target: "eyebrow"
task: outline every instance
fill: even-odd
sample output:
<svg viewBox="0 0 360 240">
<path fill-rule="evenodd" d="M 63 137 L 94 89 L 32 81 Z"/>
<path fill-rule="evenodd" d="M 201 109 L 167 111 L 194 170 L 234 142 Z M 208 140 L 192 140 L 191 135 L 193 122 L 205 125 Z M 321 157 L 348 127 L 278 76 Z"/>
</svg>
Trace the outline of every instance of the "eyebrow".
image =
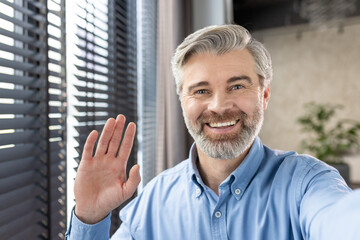
<svg viewBox="0 0 360 240">
<path fill-rule="evenodd" d="M 241 76 L 236 76 L 232 77 L 229 79 L 227 81 L 228 84 L 238 81 L 244 80 L 251 84 L 252 84 L 252 80 L 249 76 L 245 75 L 239 75 Z"/>
</svg>

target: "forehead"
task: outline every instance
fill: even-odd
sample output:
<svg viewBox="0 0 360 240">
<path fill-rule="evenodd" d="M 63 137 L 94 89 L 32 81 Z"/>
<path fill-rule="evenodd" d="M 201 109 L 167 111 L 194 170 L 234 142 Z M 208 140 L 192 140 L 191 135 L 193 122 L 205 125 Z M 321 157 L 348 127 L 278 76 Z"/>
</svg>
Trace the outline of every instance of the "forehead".
<svg viewBox="0 0 360 240">
<path fill-rule="evenodd" d="M 185 86 L 187 83 L 195 81 L 210 81 L 213 79 L 222 79 L 226 80 L 234 76 L 241 75 L 247 75 L 252 78 L 252 77 L 257 78 L 257 75 L 255 71 L 255 62 L 253 57 L 250 52 L 246 49 L 244 49 L 231 51 L 223 54 L 218 55 L 214 53 L 209 52 L 203 53 L 199 53 L 194 55 L 189 58 L 183 67 L 183 85 Z"/>
</svg>

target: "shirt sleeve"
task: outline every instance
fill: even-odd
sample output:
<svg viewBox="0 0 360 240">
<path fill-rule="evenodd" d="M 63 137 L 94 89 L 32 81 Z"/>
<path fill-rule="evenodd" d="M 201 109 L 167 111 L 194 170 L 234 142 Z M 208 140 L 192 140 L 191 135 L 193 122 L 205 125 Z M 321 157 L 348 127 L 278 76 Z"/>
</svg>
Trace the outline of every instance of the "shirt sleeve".
<svg viewBox="0 0 360 240">
<path fill-rule="evenodd" d="M 343 198 L 338 201 L 325 215 L 324 213 L 323 221 L 319 221 L 316 226 L 319 230 L 314 233 L 314 239 L 340 240 L 351 240 L 360 239 L 360 189 L 349 194 Z"/>
<path fill-rule="evenodd" d="M 114 234 L 111 239 L 112 240 L 134 240 L 134 239 L 131 234 L 130 229 L 127 223 L 128 222 L 122 222 L 122 223 L 119 228 Z"/>
<path fill-rule="evenodd" d="M 303 182 L 303 195 L 300 206 L 300 223 L 304 239 L 349 240 L 360 239 L 360 191 L 352 192 L 340 175 L 337 170 L 324 164 L 318 164 L 313 167 L 306 175 Z"/>
<path fill-rule="evenodd" d="M 87 240 L 100 240 L 98 239 L 104 240 L 109 239 L 109 233 L 111 222 L 111 214 L 109 214 L 106 218 L 101 221 L 97 223 L 92 225 L 84 223 L 78 219 L 74 213 L 74 210 L 72 210 L 71 215 L 70 224 L 68 230 L 65 235 L 65 239 L 68 240 L 80 240 L 78 239 Z"/>
</svg>

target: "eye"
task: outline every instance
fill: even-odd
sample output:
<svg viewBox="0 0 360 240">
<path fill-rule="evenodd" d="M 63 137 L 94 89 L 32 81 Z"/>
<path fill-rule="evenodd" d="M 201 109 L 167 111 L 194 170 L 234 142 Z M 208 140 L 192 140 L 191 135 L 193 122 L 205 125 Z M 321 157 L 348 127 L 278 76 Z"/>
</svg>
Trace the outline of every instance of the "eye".
<svg viewBox="0 0 360 240">
<path fill-rule="evenodd" d="M 208 91 L 204 89 L 199 89 L 201 90 L 197 90 L 196 89 L 195 94 L 204 94 L 208 93 Z"/>
<path fill-rule="evenodd" d="M 243 85 L 235 85 L 230 88 L 233 90 L 238 90 L 243 88 Z"/>
</svg>

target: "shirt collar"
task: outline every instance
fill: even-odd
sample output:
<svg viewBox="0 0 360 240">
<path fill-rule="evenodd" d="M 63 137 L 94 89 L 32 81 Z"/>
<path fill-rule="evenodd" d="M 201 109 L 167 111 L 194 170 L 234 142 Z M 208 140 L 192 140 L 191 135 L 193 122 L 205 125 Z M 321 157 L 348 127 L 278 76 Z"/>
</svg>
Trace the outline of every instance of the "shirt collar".
<svg viewBox="0 0 360 240">
<path fill-rule="evenodd" d="M 264 156 L 264 150 L 263 146 L 259 137 L 256 137 L 251 147 L 249 152 L 243 161 L 238 168 L 233 171 L 228 177 L 228 178 L 224 180 L 223 184 L 227 183 L 231 183 L 231 191 L 233 195 L 237 200 L 241 199 L 241 198 L 250 182 L 255 175 L 261 163 Z M 196 197 L 200 196 L 204 189 L 206 187 L 201 178 L 197 167 L 198 155 L 197 150 L 195 142 L 190 149 L 189 158 L 191 162 L 190 175 L 192 181 L 199 187 L 196 191 Z"/>
<path fill-rule="evenodd" d="M 190 172 L 191 179 L 197 186 L 195 193 L 195 196 L 198 197 L 200 196 L 204 189 L 206 187 L 201 178 L 197 167 L 198 155 L 196 145 L 194 142 L 190 149 L 189 158 L 191 163 Z"/>
</svg>

